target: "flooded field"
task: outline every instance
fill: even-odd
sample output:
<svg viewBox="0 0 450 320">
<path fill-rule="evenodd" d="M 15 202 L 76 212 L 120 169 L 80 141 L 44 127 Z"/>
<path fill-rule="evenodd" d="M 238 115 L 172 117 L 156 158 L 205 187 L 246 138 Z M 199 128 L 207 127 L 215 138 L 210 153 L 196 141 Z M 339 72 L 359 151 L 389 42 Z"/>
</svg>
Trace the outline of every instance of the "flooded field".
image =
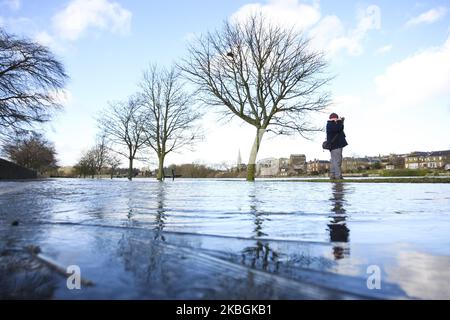
<svg viewBox="0 0 450 320">
<path fill-rule="evenodd" d="M 170 299 L 357 299 L 374 298 L 427 299 L 450 298 L 450 184 L 344 183 L 321 183 L 274 180 L 261 180 L 254 183 L 238 180 L 196 180 L 182 179 L 160 183 L 151 179 L 111 180 L 54 179 L 50 180 L 21 182 L 9 181 L 0 183 L 0 298 L 31 298 Z M 79 266 L 82 278 L 93 283 L 73 290 L 67 288 L 67 275 L 54 266 Z M 30 253 L 30 245 L 40 250 Z"/>
</svg>

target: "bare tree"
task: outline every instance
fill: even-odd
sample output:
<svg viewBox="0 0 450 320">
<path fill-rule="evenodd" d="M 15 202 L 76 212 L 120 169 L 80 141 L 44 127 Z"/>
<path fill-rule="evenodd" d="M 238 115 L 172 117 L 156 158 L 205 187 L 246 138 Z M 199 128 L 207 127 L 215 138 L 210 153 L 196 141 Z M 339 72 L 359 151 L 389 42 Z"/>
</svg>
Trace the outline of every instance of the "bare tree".
<svg viewBox="0 0 450 320">
<path fill-rule="evenodd" d="M 112 163 L 114 163 L 116 169 L 117 166 L 113 160 L 117 159 L 110 152 L 110 150 L 107 144 L 106 135 L 103 133 L 97 137 L 97 141 L 95 145 L 89 149 L 82 153 L 81 158 L 75 166 L 77 172 L 84 177 L 90 175 L 92 179 L 97 175 L 101 174 L 101 170 Z"/>
<path fill-rule="evenodd" d="M 180 71 L 173 67 L 169 70 L 161 69 L 154 65 L 144 72 L 144 76 L 140 85 L 142 102 L 145 108 L 146 116 L 146 127 L 147 143 L 150 148 L 154 150 L 158 158 L 158 168 L 157 180 L 164 180 L 164 161 L 167 154 L 183 148 L 192 146 L 197 140 L 201 139 L 201 134 L 196 122 L 200 118 L 201 114 L 192 108 L 193 100 L 193 96 L 186 93 L 180 78 Z"/>
<path fill-rule="evenodd" d="M 53 143 L 49 142 L 43 135 L 35 132 L 19 137 L 14 138 L 3 145 L 3 152 L 9 159 L 18 164 L 27 168 L 35 170 L 42 174 L 52 169 L 57 168 L 56 152 Z"/>
<path fill-rule="evenodd" d="M 325 73 L 326 63 L 322 54 L 309 50 L 309 42 L 299 32 L 272 24 L 261 15 L 255 15 L 242 22 L 230 23 L 226 22 L 222 30 L 210 33 L 200 37 L 188 47 L 189 56 L 180 66 L 186 75 L 198 88 L 198 93 L 202 101 L 208 105 L 224 107 L 223 113 L 226 118 L 236 116 L 255 127 L 256 132 L 248 163 L 247 180 L 254 180 L 256 158 L 263 136 L 266 131 L 281 135 L 289 135 L 298 133 L 305 138 L 309 132 L 322 130 L 313 126 L 308 119 L 309 114 L 323 110 L 329 104 L 329 95 L 321 89 L 331 80 Z"/>
<path fill-rule="evenodd" d="M 118 154 L 110 154 L 107 160 L 107 164 L 109 165 L 110 169 L 110 175 L 111 179 L 113 179 L 114 175 L 117 170 L 117 168 L 121 165 L 121 161 L 117 155 Z"/>
<path fill-rule="evenodd" d="M 133 173 L 133 163 L 139 151 L 145 148 L 145 143 L 147 139 L 145 132 L 146 119 L 142 112 L 142 106 L 136 97 L 131 97 L 128 101 L 111 103 L 106 111 L 105 109 L 98 121 L 99 126 L 101 130 L 112 144 L 112 148 L 115 152 L 128 158 L 129 164 L 128 179 L 132 181 Z"/>
<path fill-rule="evenodd" d="M 95 170 L 96 174 L 100 173 L 103 168 L 108 164 L 108 162 L 110 155 L 110 149 L 108 146 L 107 137 L 105 132 L 101 132 L 97 137 L 97 141 L 95 145 L 92 149 L 93 157 L 95 165 Z"/>
<path fill-rule="evenodd" d="M 65 84 L 67 77 L 63 66 L 46 47 L 26 39 L 19 39 L 0 29 L 0 134 L 4 135 L 24 131 L 35 123 L 41 123 L 49 120 L 52 112 L 59 107 L 58 94 Z"/>
<path fill-rule="evenodd" d="M 94 179 L 96 172 L 97 174 L 96 167 L 95 149 L 93 148 L 92 148 L 82 153 L 81 157 L 77 164 L 74 166 L 75 170 L 79 176 L 81 176 L 85 178 L 87 176 L 92 176 L 90 177 Z"/>
</svg>

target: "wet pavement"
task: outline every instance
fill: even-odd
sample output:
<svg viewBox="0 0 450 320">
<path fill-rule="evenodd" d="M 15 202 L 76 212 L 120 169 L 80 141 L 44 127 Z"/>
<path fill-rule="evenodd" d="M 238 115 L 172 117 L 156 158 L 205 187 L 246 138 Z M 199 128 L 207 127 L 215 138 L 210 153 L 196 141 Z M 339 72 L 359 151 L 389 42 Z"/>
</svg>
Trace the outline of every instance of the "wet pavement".
<svg viewBox="0 0 450 320">
<path fill-rule="evenodd" d="M 365 299 L 369 298 L 396 299 L 450 299 L 450 184 L 394 184 L 320 183 L 266 180 L 249 183 L 241 180 L 183 179 L 161 183 L 150 179 L 118 180 L 53 179 L 37 181 L 0 181 L 0 298 L 113 299 Z M 67 288 L 68 275 L 63 272 L 69 266 L 78 266 L 84 281 L 80 290 Z M 376 274 L 379 269 L 379 289 L 371 287 Z"/>
</svg>

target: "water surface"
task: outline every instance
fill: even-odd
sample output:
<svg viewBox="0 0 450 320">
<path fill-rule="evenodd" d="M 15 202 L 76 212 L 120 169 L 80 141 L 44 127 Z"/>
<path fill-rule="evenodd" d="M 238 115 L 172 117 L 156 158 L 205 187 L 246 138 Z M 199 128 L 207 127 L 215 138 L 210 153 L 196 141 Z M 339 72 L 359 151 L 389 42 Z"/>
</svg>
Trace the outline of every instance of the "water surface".
<svg viewBox="0 0 450 320">
<path fill-rule="evenodd" d="M 0 241 L 1 258 L 0 297 L 83 298 L 230 299 L 319 298 L 450 298 L 450 184 L 344 183 L 318 183 L 264 179 L 251 183 L 242 180 L 182 179 L 160 183 L 151 179 L 111 180 L 55 179 L 40 181 L 16 182 L 0 182 L 0 226 L 2 234 Z M 45 256 L 50 257 L 62 266 L 79 265 L 83 276 L 96 284 L 79 290 L 67 290 L 65 277 L 51 270 L 22 250 L 27 245 L 39 246 Z M 381 269 L 381 289 L 367 289 L 367 269 L 371 265 Z M 18 226 L 10 225 L 15 220 L 20 221 Z"/>
</svg>

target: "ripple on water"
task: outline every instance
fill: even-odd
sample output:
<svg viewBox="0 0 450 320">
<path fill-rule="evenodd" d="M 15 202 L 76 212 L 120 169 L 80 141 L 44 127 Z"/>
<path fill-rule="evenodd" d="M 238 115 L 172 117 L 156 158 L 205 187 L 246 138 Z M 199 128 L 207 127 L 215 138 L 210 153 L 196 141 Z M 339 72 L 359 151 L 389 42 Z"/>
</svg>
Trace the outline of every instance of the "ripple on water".
<svg viewBox="0 0 450 320">
<path fill-rule="evenodd" d="M 220 271 L 229 278 L 232 285 L 244 280 L 232 272 L 268 271 L 275 278 L 267 278 L 262 274 L 256 274 L 261 283 L 273 281 L 281 288 L 287 289 L 289 281 L 297 281 L 293 288 L 305 281 L 319 285 L 329 283 L 334 289 L 341 288 L 358 295 L 365 291 L 358 284 L 366 275 L 367 263 L 379 264 L 391 276 L 384 296 L 420 296 L 419 286 L 426 286 L 428 297 L 440 296 L 423 277 L 415 277 L 414 287 L 408 287 L 406 279 L 394 276 L 403 272 L 435 273 L 446 268 L 450 249 L 450 197 L 450 184 L 376 184 L 281 182 L 267 180 L 248 183 L 244 181 L 202 180 L 181 179 L 162 183 L 151 180 L 137 179 L 131 182 L 123 180 L 96 180 L 56 179 L 47 181 L 24 183 L 0 182 L 0 218 L 4 245 L 18 240 L 19 235 L 29 242 L 37 242 L 45 249 L 55 253 L 55 258 L 66 256 L 63 252 L 67 250 L 76 255 L 77 250 L 86 254 L 86 267 L 95 277 L 103 267 L 119 274 L 125 284 L 138 278 L 140 297 L 164 297 L 168 285 L 155 280 L 144 280 L 146 274 L 144 266 L 153 260 L 148 250 L 162 250 L 161 259 L 156 259 L 150 269 L 162 275 L 158 268 L 167 267 L 166 260 L 179 263 L 177 248 L 187 249 L 183 254 L 196 270 L 189 276 L 169 267 L 172 276 L 179 276 L 183 283 L 171 291 L 175 297 L 222 297 L 216 289 L 223 288 L 223 283 L 216 282 L 206 276 Z M 410 256 L 419 261 L 422 256 L 429 263 L 418 268 L 405 263 L 406 259 L 402 252 L 410 252 Z M 194 287 L 189 285 L 195 274 L 202 274 L 214 284 L 200 283 Z M 147 291 L 149 281 L 161 287 L 151 295 Z M 19 228 L 10 229 L 11 220 L 20 220 Z M 117 284 L 110 284 L 112 292 L 123 292 Z M 162 241 L 161 247 L 152 249 L 153 241 Z M 187 295 L 189 287 L 194 291 L 192 296 Z M 220 268 L 220 260 L 229 263 Z M 408 251 L 397 245 L 407 244 Z M 242 295 L 250 293 L 241 287 Z M 146 258 L 138 256 L 145 251 Z M 191 271 L 188 263 L 182 265 Z M 115 267 L 108 267 L 108 261 Z"/>
</svg>

